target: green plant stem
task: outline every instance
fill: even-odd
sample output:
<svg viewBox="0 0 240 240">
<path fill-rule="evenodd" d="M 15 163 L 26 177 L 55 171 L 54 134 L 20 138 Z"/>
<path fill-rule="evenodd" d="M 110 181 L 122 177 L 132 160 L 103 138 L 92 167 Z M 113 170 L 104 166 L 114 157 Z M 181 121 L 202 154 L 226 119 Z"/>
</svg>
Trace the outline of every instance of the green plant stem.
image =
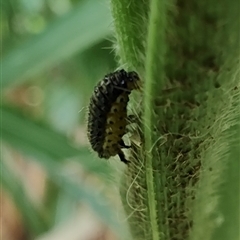
<svg viewBox="0 0 240 240">
<path fill-rule="evenodd" d="M 157 137 L 154 131 L 154 128 L 156 123 L 157 117 L 153 110 L 154 108 L 154 101 L 159 94 L 159 90 L 164 82 L 164 60 L 166 48 L 165 44 L 166 20 L 166 4 L 164 0 L 153 0 L 151 4 L 150 10 L 151 12 L 149 20 L 149 28 L 147 42 L 146 64 L 145 87 L 144 92 L 146 93 L 144 97 L 144 113 L 143 117 L 144 125 L 145 147 L 146 155 L 145 159 L 146 165 L 146 177 L 147 193 L 148 199 L 147 199 L 152 232 L 152 240 L 159 240 L 159 232 L 157 220 L 157 209 L 156 188 L 155 190 L 156 183 L 159 179 L 159 175 L 156 180 L 154 177 L 154 162 L 159 160 L 156 153 L 156 149 L 153 147 Z"/>
<path fill-rule="evenodd" d="M 148 1 L 141 0 L 137 1 L 135 0 L 131 1 L 127 0 L 111 0 L 111 6 L 112 14 L 114 19 L 115 31 L 115 36 L 117 40 L 116 51 L 120 57 L 119 61 L 121 66 L 127 69 L 142 71 L 144 65 L 145 41 L 147 17 L 148 13 L 149 5 Z"/>
<path fill-rule="evenodd" d="M 237 99 L 239 95 L 239 80 L 236 73 L 239 63 L 236 59 L 236 50 L 239 46 L 239 26 L 236 22 L 238 4 L 236 0 L 226 1 L 220 3 L 215 0 L 191 1 L 177 1 L 173 3 L 152 0 L 150 9 L 147 39 L 145 52 L 141 54 L 147 57 L 142 64 L 145 66 L 144 83 L 144 110 L 136 109 L 137 117 L 143 116 L 138 122 L 139 126 L 132 129 L 132 146 L 129 164 L 124 177 L 121 192 L 123 202 L 132 231 L 133 239 L 144 240 L 180 240 L 184 239 L 193 240 L 212 240 L 213 232 L 217 225 L 217 207 L 220 188 L 220 184 L 223 180 L 223 173 L 228 164 L 229 148 L 228 144 L 234 136 L 226 136 L 226 130 L 237 123 L 236 116 Z M 131 46 L 131 42 L 125 40 L 127 32 L 119 31 L 118 36 L 120 52 L 126 52 L 130 56 L 134 56 L 134 50 Z M 141 63 L 136 64 L 136 59 L 120 54 L 127 66 L 141 66 Z M 132 22 L 129 15 L 128 22 L 122 22 L 122 29 Z M 120 12 L 114 18 L 121 16 Z M 115 22 L 121 21 L 119 17 Z"/>
</svg>

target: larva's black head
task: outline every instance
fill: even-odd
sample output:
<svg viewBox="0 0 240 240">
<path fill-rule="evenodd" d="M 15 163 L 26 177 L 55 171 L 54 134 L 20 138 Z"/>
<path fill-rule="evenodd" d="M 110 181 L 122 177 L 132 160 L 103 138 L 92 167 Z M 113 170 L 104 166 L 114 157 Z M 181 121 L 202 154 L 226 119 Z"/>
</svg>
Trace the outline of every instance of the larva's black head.
<svg viewBox="0 0 240 240">
<path fill-rule="evenodd" d="M 90 101 L 88 119 L 88 137 L 91 145 L 94 151 L 98 152 L 99 157 L 109 158 L 110 157 L 121 153 L 120 143 L 125 132 L 127 112 L 127 103 L 129 99 L 128 95 L 130 94 L 133 89 L 138 89 L 139 84 L 138 83 L 140 80 L 136 72 L 127 72 L 123 69 L 106 75 L 103 80 L 99 82 L 95 88 Z M 111 126 L 111 122 L 113 123 Z"/>
<path fill-rule="evenodd" d="M 126 71 L 122 69 L 122 70 L 117 71 L 113 74 L 119 75 L 119 77 L 123 79 L 124 77 L 126 81 L 138 81 L 140 80 L 138 75 L 135 71 L 127 72 Z"/>
<path fill-rule="evenodd" d="M 113 73 L 114 77 L 117 79 L 118 84 L 116 84 L 117 87 L 121 87 L 126 91 L 130 91 L 134 89 L 138 89 L 139 88 L 139 84 L 140 80 L 138 75 L 135 71 L 127 72 L 126 71 L 122 69 L 123 70 L 119 70 Z"/>
<path fill-rule="evenodd" d="M 140 80 L 138 74 L 134 71 L 128 73 L 128 77 L 130 81 L 139 81 Z"/>
</svg>

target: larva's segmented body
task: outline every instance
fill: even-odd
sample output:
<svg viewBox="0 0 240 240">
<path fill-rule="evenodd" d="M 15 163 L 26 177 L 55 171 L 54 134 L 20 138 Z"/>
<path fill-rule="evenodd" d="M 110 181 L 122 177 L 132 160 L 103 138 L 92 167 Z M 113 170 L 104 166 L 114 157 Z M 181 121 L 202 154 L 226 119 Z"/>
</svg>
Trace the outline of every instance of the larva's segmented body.
<svg viewBox="0 0 240 240">
<path fill-rule="evenodd" d="M 121 160 L 126 163 L 128 162 L 125 157 L 121 149 L 122 148 L 126 147 L 122 139 L 123 135 L 126 133 L 127 119 L 127 104 L 129 100 L 129 95 L 133 89 L 137 89 L 140 80 L 136 72 L 127 72 L 124 70 L 120 70 L 107 75 L 98 83 L 90 100 L 88 119 L 88 137 L 91 145 L 94 151 L 98 152 L 99 157 L 107 159 L 118 154 Z"/>
</svg>

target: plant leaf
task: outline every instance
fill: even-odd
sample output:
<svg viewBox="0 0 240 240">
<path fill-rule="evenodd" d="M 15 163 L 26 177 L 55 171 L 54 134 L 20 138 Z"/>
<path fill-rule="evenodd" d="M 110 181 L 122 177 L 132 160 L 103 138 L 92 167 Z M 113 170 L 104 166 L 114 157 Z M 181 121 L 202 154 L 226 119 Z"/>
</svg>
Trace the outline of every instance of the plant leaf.
<svg viewBox="0 0 240 240">
<path fill-rule="evenodd" d="M 14 83 L 26 80 L 41 72 L 45 71 L 52 66 L 77 53 L 78 52 L 82 52 L 109 35 L 110 31 L 111 17 L 107 5 L 104 3 L 97 3 L 93 0 L 86 1 L 81 1 L 77 7 L 65 15 L 48 26 L 45 31 L 12 50 L 9 54 L 4 57 L 1 64 L 2 66 L 2 87 L 7 87 Z"/>
<path fill-rule="evenodd" d="M 5 106 L 2 106 L 2 111 L 1 138 L 12 145 L 18 149 L 35 158 L 44 166 L 48 168 L 51 165 L 56 166 L 54 165 L 59 164 L 67 159 L 71 158 L 79 163 L 88 171 L 96 174 L 101 176 L 105 179 L 111 179 L 110 175 L 111 169 L 107 161 L 98 161 L 94 160 L 87 148 L 77 148 L 70 144 L 70 140 L 63 135 L 53 130 L 47 126 L 33 121 L 17 111 L 9 108 Z"/>
</svg>

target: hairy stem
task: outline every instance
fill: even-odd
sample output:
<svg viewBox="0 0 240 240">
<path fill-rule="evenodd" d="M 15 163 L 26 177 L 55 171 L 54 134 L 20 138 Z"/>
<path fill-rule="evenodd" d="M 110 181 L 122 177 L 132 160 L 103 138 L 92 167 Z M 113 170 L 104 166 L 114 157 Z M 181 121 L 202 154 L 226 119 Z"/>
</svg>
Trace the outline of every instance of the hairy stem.
<svg viewBox="0 0 240 240">
<path fill-rule="evenodd" d="M 238 100 L 240 96 L 239 75 L 239 62 L 238 58 L 239 39 L 238 4 L 237 0 L 224 1 L 220 3 L 216 0 L 190 1 L 179 0 L 171 2 L 152 0 L 149 6 L 150 10 L 143 23 L 141 17 L 133 11 L 137 1 L 130 1 L 127 10 L 118 1 L 111 0 L 116 4 L 113 12 L 116 28 L 118 52 L 123 63 L 139 72 L 144 81 L 143 102 L 144 109 L 135 108 L 137 123 L 137 127 L 132 127 L 131 133 L 132 149 L 129 158 L 130 162 L 125 173 L 121 190 L 122 199 L 134 239 L 143 240 L 180 240 L 184 239 L 197 240 L 213 240 L 213 231 L 219 227 L 217 205 L 224 171 L 228 164 L 227 160 L 230 154 L 229 143 L 233 137 L 227 130 L 238 123 L 237 114 Z M 132 32 L 139 33 L 148 26 L 144 40 L 142 35 L 135 37 Z M 138 17 L 143 24 L 135 25 Z M 144 3 L 140 1 L 138 7 Z"/>
<path fill-rule="evenodd" d="M 146 176 L 147 198 L 146 200 L 148 205 L 152 234 L 152 240 L 159 240 L 159 230 L 157 214 L 158 210 L 157 201 L 156 187 L 161 180 L 158 175 L 154 175 L 154 169 L 159 159 L 156 151 L 157 149 L 153 147 L 158 137 L 154 130 L 158 116 L 153 112 L 156 97 L 158 97 L 160 89 L 164 84 L 164 61 L 166 49 L 165 37 L 166 21 L 166 5 L 165 0 L 153 0 L 151 3 L 148 34 L 146 54 L 146 64 L 145 85 L 144 92 L 146 93 L 144 96 L 144 111 L 143 118 L 144 124 L 145 150 L 146 154 L 145 158 Z"/>
<path fill-rule="evenodd" d="M 144 67 L 145 51 L 145 45 L 146 39 L 145 39 L 147 28 L 147 19 L 149 8 L 149 0 L 131 0 L 133 1 L 125 0 L 111 0 L 111 7 L 112 13 L 114 20 L 114 25 L 115 35 L 117 42 L 115 47 L 117 53 L 120 57 L 119 61 L 121 66 L 127 69 L 142 71 Z"/>
</svg>

